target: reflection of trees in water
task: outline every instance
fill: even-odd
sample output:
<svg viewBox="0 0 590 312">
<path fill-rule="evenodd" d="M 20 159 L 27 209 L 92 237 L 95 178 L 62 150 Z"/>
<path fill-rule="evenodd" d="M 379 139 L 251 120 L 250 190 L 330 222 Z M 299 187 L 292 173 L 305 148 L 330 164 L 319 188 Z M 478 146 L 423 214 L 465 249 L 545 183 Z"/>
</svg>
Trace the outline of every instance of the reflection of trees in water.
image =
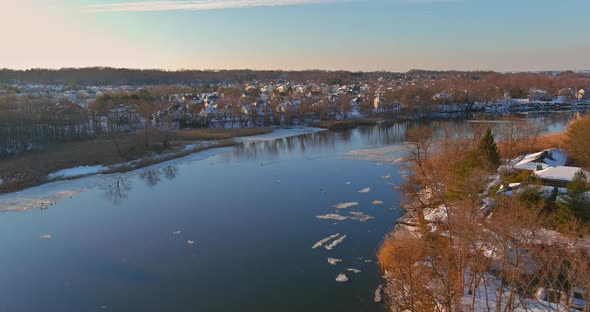
<svg viewBox="0 0 590 312">
<path fill-rule="evenodd" d="M 157 169 L 152 169 L 154 170 L 148 170 L 141 173 L 139 177 L 145 182 L 147 186 L 152 187 L 153 187 L 159 183 L 161 179 L 160 176 L 161 172 Z"/>
<path fill-rule="evenodd" d="M 162 179 L 161 180 L 162 173 L 166 179 L 171 180 L 175 178 L 177 174 L 178 170 L 176 166 L 171 165 L 160 169 L 155 169 L 147 170 L 143 172 L 139 175 L 140 179 L 144 181 L 149 188 L 153 187 L 160 183 Z"/>
<path fill-rule="evenodd" d="M 333 148 L 336 138 L 333 132 L 326 131 L 320 132 L 272 140 L 253 142 L 244 142 L 236 146 L 233 155 L 240 158 L 254 159 L 259 160 L 263 157 L 269 157 L 277 156 L 284 152 L 290 152 L 297 151 L 302 152 L 315 149 L 320 150 Z M 345 139 L 349 139 L 350 135 L 345 135 Z"/>
<path fill-rule="evenodd" d="M 172 180 L 176 177 L 178 170 L 178 168 L 174 166 L 171 165 L 164 168 L 163 169 L 164 175 L 168 180 Z"/>
<path fill-rule="evenodd" d="M 122 175 L 117 177 L 114 181 L 110 181 L 104 186 L 105 192 L 106 197 L 112 201 L 117 206 L 122 200 L 127 198 L 129 192 L 132 188 L 130 182 L 125 180 Z"/>
</svg>

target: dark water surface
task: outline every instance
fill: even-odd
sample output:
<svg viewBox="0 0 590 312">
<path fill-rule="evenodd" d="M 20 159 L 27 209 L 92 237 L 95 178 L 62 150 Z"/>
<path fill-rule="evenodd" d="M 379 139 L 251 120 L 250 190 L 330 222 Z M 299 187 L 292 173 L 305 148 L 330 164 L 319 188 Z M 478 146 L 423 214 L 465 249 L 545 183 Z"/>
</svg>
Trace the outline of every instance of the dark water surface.
<svg viewBox="0 0 590 312">
<path fill-rule="evenodd" d="M 323 132 L 276 140 L 252 143 L 190 156 L 126 174 L 92 177 L 83 179 L 86 191 L 62 200 L 44 210 L 36 209 L 0 214 L 0 264 L 2 271 L 0 282 L 0 311 L 383 311 L 384 307 L 373 302 L 374 291 L 381 282 L 374 256 L 380 243 L 402 212 L 399 207 L 399 195 L 393 187 L 402 181 L 399 164 L 384 161 L 383 155 L 369 153 L 368 160 L 358 160 L 364 153 L 346 154 L 352 150 L 386 147 L 385 159 L 392 160 L 400 156 L 407 129 L 421 122 L 407 122 L 334 132 Z M 338 221 L 316 219 L 318 215 L 337 213 L 348 216 L 351 211 L 362 212 L 375 218 L 366 221 L 350 220 Z M 310 248 L 319 240 L 334 233 L 347 234 L 346 240 L 332 250 Z M 448 128 L 463 132 L 468 123 L 457 120 L 422 122 L 436 129 Z M 569 115 L 545 120 L 550 131 L 563 127 Z M 356 201 L 360 205 L 337 211 L 333 206 L 338 203 Z M 350 281 L 338 284 L 335 277 L 344 272 Z M 333 266 L 326 261 L 329 256 L 344 260 Z M 345 268 L 356 268 L 363 272 L 355 274 Z M 383 205 L 372 205 L 373 200 L 384 201 Z M 367 193 L 357 192 L 367 187 L 372 189 Z M 69 181 L 68 186 L 83 182 Z"/>
</svg>

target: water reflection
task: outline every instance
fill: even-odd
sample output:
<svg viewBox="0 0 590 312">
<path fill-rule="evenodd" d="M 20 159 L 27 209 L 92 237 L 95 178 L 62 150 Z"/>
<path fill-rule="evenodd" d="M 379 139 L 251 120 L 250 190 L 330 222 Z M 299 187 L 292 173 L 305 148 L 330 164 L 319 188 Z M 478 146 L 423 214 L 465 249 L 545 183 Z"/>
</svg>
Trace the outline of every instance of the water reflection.
<svg viewBox="0 0 590 312">
<path fill-rule="evenodd" d="M 178 168 L 174 166 L 171 165 L 164 168 L 163 169 L 164 175 L 168 180 L 172 180 L 176 177 L 178 170 Z"/>
<path fill-rule="evenodd" d="M 119 205 L 122 201 L 128 197 L 128 193 L 132 190 L 132 186 L 130 182 L 123 175 L 119 175 L 116 179 L 108 181 L 102 188 L 105 190 L 105 194 L 108 199 L 112 201 L 115 205 Z"/>
<path fill-rule="evenodd" d="M 147 170 L 139 174 L 140 179 L 144 181 L 148 187 L 152 188 L 159 184 L 162 180 L 161 176 L 163 175 L 167 180 L 172 180 L 177 177 L 178 167 L 171 165 L 160 169 L 158 168 Z"/>
<path fill-rule="evenodd" d="M 309 160 L 327 156 L 331 158 L 356 148 L 378 147 L 397 144 L 407 141 L 409 129 L 424 126 L 431 128 L 436 136 L 440 138 L 447 136 L 464 136 L 474 133 L 480 133 L 488 128 L 492 128 L 500 134 L 502 129 L 512 124 L 522 124 L 548 132 L 562 129 L 574 115 L 570 114 L 517 116 L 503 116 L 490 120 L 490 116 L 482 116 L 469 122 L 463 119 L 413 120 L 398 122 L 386 122 L 371 126 L 362 126 L 357 128 L 333 131 L 326 131 L 272 140 L 260 141 L 248 141 L 237 144 L 232 152 L 218 154 L 215 158 L 209 159 L 209 165 L 221 165 L 255 160 L 262 167 L 276 164 L 286 154 L 301 154 L 304 158 Z M 174 180 L 178 173 L 178 167 L 170 165 L 165 167 L 146 170 L 138 174 L 139 178 L 150 188 L 154 188 L 164 180 Z M 127 197 L 127 193 L 131 190 L 131 183 L 121 176 L 105 188 L 107 197 L 117 204 Z"/>
<path fill-rule="evenodd" d="M 127 200 L 129 194 L 132 190 L 132 175 L 127 174 L 123 174 L 113 178 L 104 180 L 106 181 L 99 187 L 104 190 L 105 197 L 117 205 L 121 204 L 126 198 Z M 140 180 L 144 181 L 148 187 L 152 188 L 159 184 L 162 180 L 161 175 L 168 181 L 175 179 L 178 173 L 178 168 L 173 165 L 169 165 L 169 166 L 159 169 L 158 168 L 146 170 L 142 172 L 138 175 Z"/>
<path fill-rule="evenodd" d="M 141 180 L 143 180 L 146 184 L 148 186 L 151 188 L 157 185 L 160 181 L 160 174 L 161 174 L 160 170 L 156 169 L 151 169 L 153 170 L 149 170 L 142 172 L 139 176 Z"/>
</svg>

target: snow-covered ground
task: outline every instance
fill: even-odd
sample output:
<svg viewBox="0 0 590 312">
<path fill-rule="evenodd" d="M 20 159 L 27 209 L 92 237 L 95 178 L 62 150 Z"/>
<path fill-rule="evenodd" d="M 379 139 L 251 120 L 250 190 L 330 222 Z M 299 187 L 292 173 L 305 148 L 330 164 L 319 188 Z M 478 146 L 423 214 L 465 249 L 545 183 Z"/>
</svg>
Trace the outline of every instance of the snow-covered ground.
<svg viewBox="0 0 590 312">
<path fill-rule="evenodd" d="M 319 132 L 328 130 L 323 128 L 309 127 L 295 127 L 291 128 L 276 128 L 270 133 L 251 136 L 234 138 L 236 141 L 241 142 L 264 141 L 280 139 L 290 137 Z"/>
</svg>

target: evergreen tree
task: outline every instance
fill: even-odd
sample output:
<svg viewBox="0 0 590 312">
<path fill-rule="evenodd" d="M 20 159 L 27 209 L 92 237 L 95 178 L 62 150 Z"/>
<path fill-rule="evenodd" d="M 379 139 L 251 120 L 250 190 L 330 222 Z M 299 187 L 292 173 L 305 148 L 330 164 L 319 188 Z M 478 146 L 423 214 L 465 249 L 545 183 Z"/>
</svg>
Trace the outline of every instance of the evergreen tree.
<svg viewBox="0 0 590 312">
<path fill-rule="evenodd" d="M 579 171 L 575 175 L 573 180 L 567 184 L 567 194 L 563 196 L 560 196 L 556 203 L 558 207 L 557 215 L 556 216 L 559 221 L 566 221 L 568 217 L 572 216 L 585 223 L 590 221 L 590 202 L 587 197 L 588 187 L 588 178 L 583 171 Z"/>
<path fill-rule="evenodd" d="M 485 135 L 482 138 L 479 145 L 479 151 L 481 156 L 486 163 L 493 169 L 497 168 L 500 164 L 500 158 L 499 154 L 492 131 L 488 128 Z"/>
</svg>

